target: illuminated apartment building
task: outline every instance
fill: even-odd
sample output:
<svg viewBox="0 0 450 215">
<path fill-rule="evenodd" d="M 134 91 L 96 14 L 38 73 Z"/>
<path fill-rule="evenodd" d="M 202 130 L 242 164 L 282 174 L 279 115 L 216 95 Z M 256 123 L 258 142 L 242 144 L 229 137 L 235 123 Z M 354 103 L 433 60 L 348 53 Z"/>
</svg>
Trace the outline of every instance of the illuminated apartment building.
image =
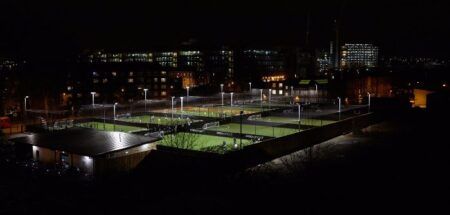
<svg viewBox="0 0 450 215">
<path fill-rule="evenodd" d="M 372 68 L 378 66 L 378 54 L 379 50 L 378 47 L 371 44 L 346 44 L 342 46 L 341 55 L 341 60 L 340 62 L 341 68 Z"/>
</svg>

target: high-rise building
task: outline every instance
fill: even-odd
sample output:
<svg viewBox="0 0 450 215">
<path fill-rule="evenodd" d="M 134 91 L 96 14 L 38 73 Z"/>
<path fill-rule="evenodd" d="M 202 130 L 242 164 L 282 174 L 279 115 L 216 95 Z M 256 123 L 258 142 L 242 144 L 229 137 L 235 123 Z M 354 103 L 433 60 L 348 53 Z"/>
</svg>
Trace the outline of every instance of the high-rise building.
<svg viewBox="0 0 450 215">
<path fill-rule="evenodd" d="M 13 60 L 4 58 L 0 58 L 0 111 L 0 115 L 9 114 L 10 109 L 17 104 L 13 102 L 13 98 L 17 92 L 17 84 L 15 80 L 17 75 L 18 63 Z"/>
<path fill-rule="evenodd" d="M 340 64 L 340 68 L 372 68 L 378 66 L 378 54 L 379 50 L 378 47 L 371 44 L 352 44 L 348 43 L 343 46 L 342 47 L 340 55 L 341 55 Z"/>
</svg>

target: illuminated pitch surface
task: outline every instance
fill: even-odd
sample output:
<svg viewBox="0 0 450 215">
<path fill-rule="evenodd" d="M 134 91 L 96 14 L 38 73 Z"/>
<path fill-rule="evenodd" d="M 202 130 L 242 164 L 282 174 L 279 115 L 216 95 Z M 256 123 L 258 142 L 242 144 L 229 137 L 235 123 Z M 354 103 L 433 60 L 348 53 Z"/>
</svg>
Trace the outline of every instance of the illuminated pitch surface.
<svg viewBox="0 0 450 215">
<path fill-rule="evenodd" d="M 234 140 L 233 138 L 217 136 L 210 135 L 196 134 L 194 135 L 195 143 L 193 146 L 192 150 L 201 151 L 214 151 L 214 149 L 219 149 L 223 146 L 223 142 L 225 141 L 227 150 L 230 150 L 234 148 Z M 158 141 L 157 144 L 173 147 L 170 144 L 167 139 L 166 141 Z M 246 139 L 242 139 L 242 143 L 244 147 L 245 146 L 251 144 L 250 140 Z M 240 139 L 236 138 L 236 142 L 239 146 L 240 142 Z M 166 138 L 171 138 L 170 134 L 163 137 Z M 176 133 L 178 134 L 173 134 L 176 135 L 182 135 L 186 133 Z M 177 137 L 172 137 L 175 138 Z"/>
<path fill-rule="evenodd" d="M 268 117 L 258 118 L 254 120 L 256 121 L 271 122 L 275 123 L 288 124 L 299 124 L 298 122 L 298 118 L 279 117 L 275 116 L 269 116 L 271 117 Z M 316 127 L 332 124 L 336 122 L 336 121 L 329 120 L 311 119 L 301 119 L 301 125 L 315 126 Z"/>
<path fill-rule="evenodd" d="M 258 113 L 262 111 L 266 111 L 270 109 L 265 108 L 261 109 L 256 107 L 244 107 L 244 108 L 237 106 L 213 106 L 211 107 L 184 107 L 182 112 L 180 108 L 175 108 L 173 113 L 175 114 L 191 116 L 198 116 L 215 118 L 219 118 L 223 116 L 229 117 L 232 116 L 236 116 L 240 115 L 240 111 L 243 111 L 243 115 Z M 172 113 L 171 109 L 162 109 L 160 110 L 155 110 L 154 112 L 164 113 L 169 115 Z"/>
<path fill-rule="evenodd" d="M 271 127 L 267 126 L 255 125 L 243 124 L 242 127 L 242 133 L 245 134 L 255 135 L 259 136 L 276 137 L 281 137 L 286 136 L 297 133 L 300 131 L 297 129 L 284 128 L 276 127 Z M 236 123 L 231 123 L 229 124 L 225 124 L 218 127 L 212 127 L 207 129 L 207 130 L 224 132 L 231 133 L 240 133 L 240 124 Z"/>
<path fill-rule="evenodd" d="M 148 130 L 145 128 L 132 126 L 120 125 L 115 125 L 110 123 L 94 122 L 86 122 L 84 123 L 79 123 L 75 126 L 79 127 L 90 128 L 102 131 L 117 131 L 130 133 L 131 132 L 135 132 Z"/>
<path fill-rule="evenodd" d="M 174 116 L 173 121 L 169 115 L 169 117 L 155 116 L 145 115 L 141 115 L 143 116 L 122 117 L 115 120 L 120 121 L 136 123 L 147 123 L 161 125 L 180 125 L 188 123 L 188 119 L 183 118 L 175 118 Z"/>
</svg>

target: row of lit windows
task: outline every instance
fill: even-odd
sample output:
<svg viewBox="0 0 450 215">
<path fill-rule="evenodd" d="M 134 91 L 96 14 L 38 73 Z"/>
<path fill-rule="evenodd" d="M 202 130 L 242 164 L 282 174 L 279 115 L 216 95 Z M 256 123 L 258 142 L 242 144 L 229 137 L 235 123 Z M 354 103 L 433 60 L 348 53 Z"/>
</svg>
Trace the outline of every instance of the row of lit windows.
<svg viewBox="0 0 450 215">
<path fill-rule="evenodd" d="M 167 79 L 165 78 L 153 78 L 153 82 L 157 82 L 166 83 Z M 134 83 L 135 78 L 128 78 L 127 81 L 129 83 Z M 95 78 L 91 80 L 93 80 L 93 83 L 99 83 L 100 81 L 99 79 Z M 103 78 L 102 81 L 102 83 L 108 83 L 108 79 L 107 78 Z M 144 81 L 144 79 L 141 79 L 141 81 Z"/>
</svg>

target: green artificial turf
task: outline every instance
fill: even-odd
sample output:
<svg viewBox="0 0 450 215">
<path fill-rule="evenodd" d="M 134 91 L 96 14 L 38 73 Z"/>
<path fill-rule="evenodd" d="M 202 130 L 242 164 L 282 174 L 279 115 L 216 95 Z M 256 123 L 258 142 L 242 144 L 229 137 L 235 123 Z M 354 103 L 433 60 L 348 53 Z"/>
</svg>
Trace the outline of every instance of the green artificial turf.
<svg viewBox="0 0 450 215">
<path fill-rule="evenodd" d="M 148 115 L 144 115 L 140 116 L 134 116 L 126 118 L 120 118 L 116 120 L 120 121 L 138 123 L 146 123 L 162 125 L 173 125 L 178 124 L 176 125 L 186 124 L 188 121 L 188 119 L 174 118 L 173 121 L 171 117 L 152 116 Z"/>
<path fill-rule="evenodd" d="M 258 119 L 254 120 L 257 121 L 272 122 L 277 123 L 294 124 L 298 124 L 298 119 L 296 118 L 279 117 L 273 116 L 269 116 L 271 117 L 265 117 Z M 330 120 L 310 119 L 301 119 L 301 125 L 317 126 L 315 127 L 327 125 L 337 122 L 335 121 Z"/>
<path fill-rule="evenodd" d="M 173 147 L 177 147 L 172 143 L 170 142 L 170 138 L 181 138 L 182 135 L 193 135 L 189 138 L 193 138 L 194 144 L 190 147 L 184 149 L 200 151 L 221 152 L 220 151 L 224 150 L 223 143 L 226 141 L 225 150 L 234 150 L 234 138 L 226 137 L 207 135 L 192 133 L 187 133 L 181 132 L 176 134 L 169 134 L 164 136 L 165 140 L 158 141 L 157 143 L 165 146 Z M 250 145 L 251 141 L 247 139 L 243 139 L 242 142 L 243 146 Z M 236 142 L 239 147 L 240 140 L 236 138 Z"/>
<path fill-rule="evenodd" d="M 298 132 L 298 129 L 283 128 L 277 127 L 270 127 L 266 126 L 254 125 L 243 124 L 242 127 L 242 133 L 245 134 L 258 135 L 262 136 L 277 137 L 281 137 L 296 133 Z M 207 130 L 209 130 L 225 132 L 234 133 L 240 133 L 240 124 L 235 123 L 232 123 L 228 124 L 222 125 L 218 127 L 212 127 Z"/>
<path fill-rule="evenodd" d="M 144 128 L 131 126 L 119 125 L 116 124 L 116 125 L 110 123 L 92 122 L 86 122 L 84 123 L 80 123 L 76 125 L 80 127 L 91 128 L 96 129 L 102 131 L 111 131 L 130 132 L 142 131 L 147 130 Z"/>
</svg>

